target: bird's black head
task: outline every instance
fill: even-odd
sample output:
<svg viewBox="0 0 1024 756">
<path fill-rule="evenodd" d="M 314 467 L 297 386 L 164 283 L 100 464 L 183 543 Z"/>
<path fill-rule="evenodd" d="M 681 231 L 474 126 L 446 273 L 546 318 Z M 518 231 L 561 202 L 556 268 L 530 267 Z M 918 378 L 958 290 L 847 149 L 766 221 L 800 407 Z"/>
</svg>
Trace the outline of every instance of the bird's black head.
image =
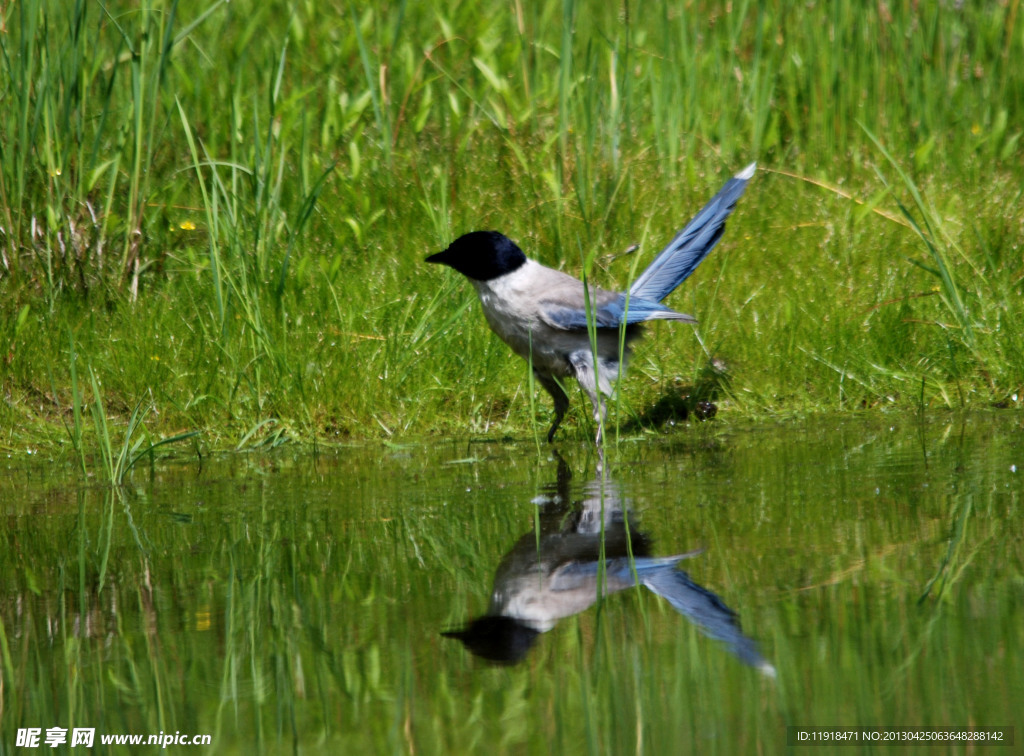
<svg viewBox="0 0 1024 756">
<path fill-rule="evenodd" d="M 480 281 L 489 281 L 511 272 L 525 264 L 527 258 L 519 247 L 507 237 L 496 231 L 475 231 L 460 236 L 443 251 L 425 258 L 427 262 L 445 264 L 472 279 Z"/>
<path fill-rule="evenodd" d="M 514 665 L 523 659 L 538 637 L 539 632 L 512 618 L 501 616 L 485 616 L 473 620 L 465 629 L 442 632 L 443 636 L 458 639 L 475 655 L 495 664 L 504 665 Z"/>
</svg>

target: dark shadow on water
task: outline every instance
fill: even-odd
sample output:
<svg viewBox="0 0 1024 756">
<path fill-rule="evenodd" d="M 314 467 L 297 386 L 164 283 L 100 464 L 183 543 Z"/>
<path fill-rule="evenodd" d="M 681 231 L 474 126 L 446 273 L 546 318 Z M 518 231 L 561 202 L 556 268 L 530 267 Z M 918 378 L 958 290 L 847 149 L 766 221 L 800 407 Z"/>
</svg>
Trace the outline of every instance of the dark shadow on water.
<svg viewBox="0 0 1024 756">
<path fill-rule="evenodd" d="M 444 636 L 460 640 L 471 653 L 492 663 L 510 665 L 521 662 L 542 634 L 552 629 L 558 621 L 582 612 L 596 603 L 600 595 L 607 596 L 640 585 L 663 598 L 708 637 L 720 641 L 741 661 L 773 677 L 775 668 L 760 655 L 756 642 L 742 633 L 737 615 L 716 594 L 694 582 L 678 565 L 683 560 L 700 555 L 701 550 L 654 558 L 650 536 L 637 529 L 637 517 L 625 508 L 620 490 L 613 481 L 599 476 L 580 487 L 572 487 L 569 466 L 559 457 L 557 480 L 535 502 L 538 508 L 535 528 L 524 534 L 499 563 L 487 612 L 460 629 L 443 632 Z"/>
</svg>

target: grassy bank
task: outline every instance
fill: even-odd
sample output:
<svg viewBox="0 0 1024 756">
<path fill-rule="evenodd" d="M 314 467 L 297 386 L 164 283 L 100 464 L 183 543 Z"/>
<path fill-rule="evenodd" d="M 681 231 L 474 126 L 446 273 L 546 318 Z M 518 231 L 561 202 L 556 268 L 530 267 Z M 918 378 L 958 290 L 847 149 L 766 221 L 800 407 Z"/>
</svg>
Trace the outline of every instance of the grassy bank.
<svg viewBox="0 0 1024 756">
<path fill-rule="evenodd" d="M 503 229 L 541 261 L 623 287 L 635 261 L 618 253 L 639 242 L 643 265 L 729 174 L 756 158 L 762 168 L 737 210 L 721 246 L 669 304 L 699 317 L 696 328 L 659 326 L 637 351 L 616 416 L 629 429 L 673 394 L 715 393 L 722 411 L 742 416 L 880 407 L 1023 406 L 1024 184 L 1024 25 L 1018 2 L 894 4 L 775 2 L 618 5 L 562 3 L 388 4 L 356 9 L 345 4 L 226 2 L 65 3 L 31 0 L 7 5 L 0 20 L 0 379 L 0 448 L 81 451 L 103 436 L 87 408 L 101 405 L 117 447 L 137 410 L 132 445 L 199 430 L 188 442 L 219 449 L 292 439 L 311 441 L 433 433 L 532 434 L 525 365 L 489 334 L 465 281 L 421 264 L 423 256 L 473 227 Z M 590 434 L 577 398 L 566 436 Z"/>
</svg>

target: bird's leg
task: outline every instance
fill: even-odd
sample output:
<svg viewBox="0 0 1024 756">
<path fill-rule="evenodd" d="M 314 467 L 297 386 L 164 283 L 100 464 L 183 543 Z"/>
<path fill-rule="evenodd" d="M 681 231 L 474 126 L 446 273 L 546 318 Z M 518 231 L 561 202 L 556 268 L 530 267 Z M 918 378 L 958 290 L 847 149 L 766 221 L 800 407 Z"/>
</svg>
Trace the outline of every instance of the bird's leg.
<svg viewBox="0 0 1024 756">
<path fill-rule="evenodd" d="M 560 384 L 552 375 L 539 373 L 535 370 L 534 375 L 543 388 L 547 391 L 554 401 L 554 407 L 555 417 L 547 435 L 547 439 L 549 443 L 553 442 L 553 438 L 565 415 L 569 406 L 569 398 L 563 387 Z"/>
<path fill-rule="evenodd" d="M 597 429 L 595 443 L 600 449 L 603 441 L 606 416 L 606 405 L 603 394 L 610 394 L 612 390 L 610 379 L 616 372 L 617 363 L 602 359 L 599 363 L 601 374 L 597 374 L 590 351 L 580 350 L 569 355 L 569 362 L 573 367 L 577 380 L 585 392 L 590 398 L 593 405 L 593 414 Z"/>
</svg>

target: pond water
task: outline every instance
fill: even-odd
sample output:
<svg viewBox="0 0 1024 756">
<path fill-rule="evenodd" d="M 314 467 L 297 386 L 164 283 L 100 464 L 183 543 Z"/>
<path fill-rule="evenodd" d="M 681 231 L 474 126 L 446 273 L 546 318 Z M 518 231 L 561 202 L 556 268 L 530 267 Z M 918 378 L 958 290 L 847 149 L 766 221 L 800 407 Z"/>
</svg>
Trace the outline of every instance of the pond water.
<svg viewBox="0 0 1024 756">
<path fill-rule="evenodd" d="M 1019 747 L 1024 716 L 1024 526 L 1024 419 L 1019 412 L 925 418 L 903 415 L 736 427 L 716 421 L 610 447 L 602 475 L 589 445 L 462 441 L 234 455 L 212 460 L 180 457 L 137 468 L 121 490 L 84 480 L 63 466 L 8 461 L 0 487 L 3 533 L 0 549 L 0 753 L 22 753 L 31 727 L 44 749 L 50 727 L 69 731 L 57 750 L 69 752 L 74 728 L 93 730 L 97 752 L 126 750 L 99 742 L 103 735 L 211 736 L 210 746 L 171 745 L 169 751 L 271 753 L 773 753 L 787 750 L 788 727 L 1002 727 Z"/>
</svg>

